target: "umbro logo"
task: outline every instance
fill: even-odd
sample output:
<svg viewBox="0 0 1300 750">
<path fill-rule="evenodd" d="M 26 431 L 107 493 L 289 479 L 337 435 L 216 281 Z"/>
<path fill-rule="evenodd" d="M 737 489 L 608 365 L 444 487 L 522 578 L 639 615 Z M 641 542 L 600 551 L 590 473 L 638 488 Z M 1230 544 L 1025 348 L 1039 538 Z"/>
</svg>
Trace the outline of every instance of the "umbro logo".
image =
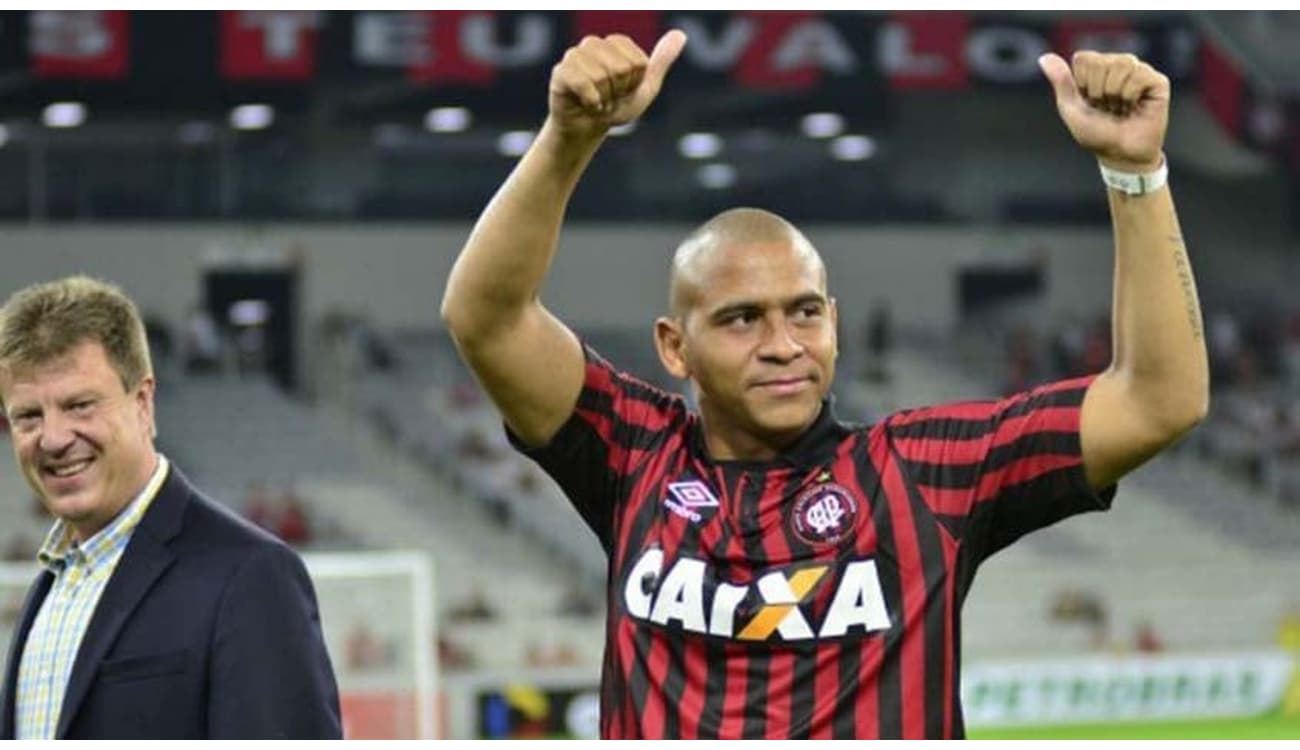
<svg viewBox="0 0 1300 750">
<path fill-rule="evenodd" d="M 704 482 L 697 480 L 671 482 L 667 485 L 668 496 L 664 498 L 664 504 L 670 511 L 692 522 L 699 523 L 704 519 L 700 509 L 715 508 L 719 506 L 719 501 L 708 486 Z"/>
</svg>

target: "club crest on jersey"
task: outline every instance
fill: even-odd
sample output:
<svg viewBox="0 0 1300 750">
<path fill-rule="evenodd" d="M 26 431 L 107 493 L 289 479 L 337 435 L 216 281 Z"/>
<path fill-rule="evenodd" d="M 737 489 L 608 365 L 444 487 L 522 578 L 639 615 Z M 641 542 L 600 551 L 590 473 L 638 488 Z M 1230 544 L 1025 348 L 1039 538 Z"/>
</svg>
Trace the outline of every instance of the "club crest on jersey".
<svg viewBox="0 0 1300 750">
<path fill-rule="evenodd" d="M 808 544 L 833 544 L 844 538 L 856 527 L 858 512 L 858 501 L 845 487 L 832 483 L 822 483 L 809 488 L 800 494 L 793 505 L 790 521 L 795 533 Z"/>
<path fill-rule="evenodd" d="M 669 483 L 667 487 L 669 495 L 664 499 L 664 505 L 674 513 L 693 522 L 698 523 L 704 519 L 700 510 L 719 507 L 719 502 L 706 483 L 699 480 L 688 480 Z"/>
</svg>

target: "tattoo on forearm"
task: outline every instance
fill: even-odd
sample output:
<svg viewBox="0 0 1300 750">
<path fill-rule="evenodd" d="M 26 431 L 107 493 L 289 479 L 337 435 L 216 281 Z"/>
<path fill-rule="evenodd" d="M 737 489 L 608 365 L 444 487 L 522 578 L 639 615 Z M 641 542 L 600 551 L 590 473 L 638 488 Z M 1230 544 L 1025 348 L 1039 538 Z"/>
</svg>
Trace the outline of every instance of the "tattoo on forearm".
<svg viewBox="0 0 1300 750">
<path fill-rule="evenodd" d="M 1172 234 L 1167 237 L 1173 246 L 1173 258 L 1182 288 L 1190 326 L 1195 340 L 1200 341 L 1203 337 L 1201 315 L 1197 298 L 1194 280 L 1182 237 L 1178 234 Z"/>
</svg>

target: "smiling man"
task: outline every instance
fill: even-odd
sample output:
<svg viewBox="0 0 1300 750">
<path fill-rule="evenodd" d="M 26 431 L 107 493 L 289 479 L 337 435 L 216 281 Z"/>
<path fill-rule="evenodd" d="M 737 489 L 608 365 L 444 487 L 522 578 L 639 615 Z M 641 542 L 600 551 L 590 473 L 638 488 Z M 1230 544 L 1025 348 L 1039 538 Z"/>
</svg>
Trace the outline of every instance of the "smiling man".
<svg viewBox="0 0 1300 750">
<path fill-rule="evenodd" d="M 341 735 L 337 691 L 321 633 L 314 592 L 301 561 L 292 550 L 204 497 L 154 447 L 154 380 L 143 326 L 135 305 L 115 287 L 83 276 L 22 289 L 0 309 L 0 403 L 9 419 L 18 466 L 55 521 L 38 555 L 42 570 L 27 597 L 9 653 L 0 700 L 0 739 L 99 738 L 327 738 Z"/>
<path fill-rule="evenodd" d="M 706 439 L 712 457 L 773 456 L 807 429 L 817 415 L 833 379 L 836 354 L 834 302 L 827 296 L 825 267 L 812 245 L 797 229 L 775 215 L 756 209 L 735 209 L 719 215 L 691 234 L 679 247 L 673 260 L 669 296 L 672 315 L 656 321 L 656 339 L 665 367 L 675 377 L 695 380 L 702 419 L 709 424 Z"/>
<path fill-rule="evenodd" d="M 1024 534 L 1078 513 L 1109 508 L 1118 479 L 1196 425 L 1208 408 L 1208 373 L 1195 286 L 1168 187 L 1162 153 L 1169 101 L 1169 80 L 1131 55 L 1077 52 L 1071 64 L 1050 54 L 1039 61 L 1056 94 L 1057 112 L 1077 142 L 1099 159 L 1115 230 L 1114 362 L 1099 375 L 1051 384 L 1001 400 L 944 405 L 897 413 L 870 427 L 840 422 L 828 397 L 836 360 L 835 309 L 822 260 L 803 234 L 779 217 L 759 209 L 728 210 L 693 232 L 674 254 L 668 315 L 655 322 L 654 339 L 665 369 L 694 388 L 699 410 L 612 367 L 542 306 L 540 293 L 571 192 L 611 127 L 636 120 L 648 107 L 687 40 L 673 30 L 647 55 L 625 36 L 589 37 L 569 50 L 551 73 L 548 117 L 537 138 L 479 219 L 448 280 L 441 311 L 458 347 L 498 407 L 515 444 L 554 476 L 610 555 L 601 730 L 603 737 L 852 738 L 950 738 L 964 736 L 960 699 L 960 608 L 980 563 Z"/>
</svg>

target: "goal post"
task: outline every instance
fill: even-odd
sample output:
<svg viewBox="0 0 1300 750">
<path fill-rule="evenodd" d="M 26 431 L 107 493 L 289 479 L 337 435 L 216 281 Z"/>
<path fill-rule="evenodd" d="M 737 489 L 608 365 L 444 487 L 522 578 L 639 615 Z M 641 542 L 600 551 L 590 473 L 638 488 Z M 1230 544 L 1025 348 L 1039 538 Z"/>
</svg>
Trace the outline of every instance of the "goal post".
<svg viewBox="0 0 1300 750">
<path fill-rule="evenodd" d="M 433 562 L 425 551 L 309 553 L 303 556 L 317 592 L 324 634 L 339 685 L 346 738 L 360 739 L 434 739 L 441 735 L 437 709 L 439 684 Z"/>
</svg>

